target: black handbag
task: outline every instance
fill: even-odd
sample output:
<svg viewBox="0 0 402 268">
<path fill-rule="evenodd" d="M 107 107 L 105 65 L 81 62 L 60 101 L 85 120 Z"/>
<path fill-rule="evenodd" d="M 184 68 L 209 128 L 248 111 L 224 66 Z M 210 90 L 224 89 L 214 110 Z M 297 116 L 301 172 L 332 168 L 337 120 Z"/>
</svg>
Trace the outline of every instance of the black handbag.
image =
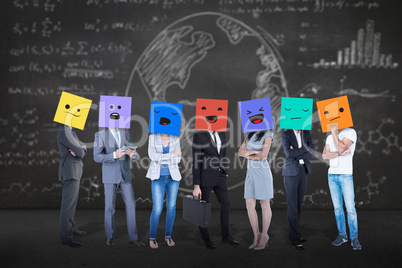
<svg viewBox="0 0 402 268">
<path fill-rule="evenodd" d="M 211 203 L 203 200 L 198 199 L 191 195 L 187 195 L 183 196 L 183 217 L 184 219 L 197 225 L 204 228 L 210 227 L 211 219 Z"/>
</svg>

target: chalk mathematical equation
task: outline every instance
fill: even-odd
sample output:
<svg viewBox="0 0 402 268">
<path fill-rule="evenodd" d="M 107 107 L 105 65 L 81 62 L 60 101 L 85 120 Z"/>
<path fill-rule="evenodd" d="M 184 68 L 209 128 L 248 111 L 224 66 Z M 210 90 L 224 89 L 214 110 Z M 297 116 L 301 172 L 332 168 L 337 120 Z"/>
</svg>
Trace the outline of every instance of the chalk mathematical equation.
<svg viewBox="0 0 402 268">
<path fill-rule="evenodd" d="M 48 73 L 61 72 L 59 71 L 63 70 L 63 66 L 53 63 L 45 63 L 31 62 L 27 64 L 13 65 L 9 66 L 9 72 L 12 73 L 26 72 L 37 73 Z"/>
<path fill-rule="evenodd" d="M 346 9 L 360 9 L 371 10 L 380 8 L 380 2 L 374 0 L 370 1 L 350 0 L 351 1 L 328 0 L 246 0 L 248 1 L 240 0 L 219 0 L 219 11 L 228 14 L 250 14 L 254 19 L 258 19 L 262 14 L 277 13 L 322 13 L 328 10 L 335 9 L 339 10 Z"/>
<path fill-rule="evenodd" d="M 12 56 L 17 57 L 28 55 L 39 56 L 49 56 L 58 55 L 66 57 L 67 56 L 80 56 L 99 55 L 108 53 L 111 54 L 118 54 L 121 62 L 124 62 L 127 56 L 133 53 L 132 47 L 132 43 L 128 41 L 125 41 L 117 43 L 115 42 L 97 43 L 81 40 L 75 41 L 69 41 L 60 46 L 52 45 L 54 44 L 39 45 L 29 44 L 19 47 L 10 49 L 8 53 Z"/>
<path fill-rule="evenodd" d="M 60 156 L 58 149 L 51 149 L 49 150 L 27 150 L 26 152 L 10 151 L 0 153 L 0 166 L 5 167 L 13 167 L 17 166 L 21 167 L 36 166 L 50 166 L 58 164 Z"/>
<path fill-rule="evenodd" d="M 25 22 L 23 24 L 19 22 L 16 22 L 13 27 L 13 32 L 18 35 L 33 34 L 31 35 L 38 34 L 38 33 L 42 35 L 42 37 L 47 37 L 47 38 L 51 37 L 54 33 L 61 32 L 62 28 L 61 27 L 61 21 L 59 20 L 55 21 L 51 20 L 48 16 L 43 21 Z"/>
<path fill-rule="evenodd" d="M 109 7 L 111 6 L 109 5 L 131 5 L 135 6 L 146 5 L 158 7 L 160 7 L 163 9 L 168 9 L 179 8 L 185 5 L 203 5 L 205 1 L 206 0 L 87 0 L 86 3 L 88 6 L 92 6 L 100 8 Z"/>
<path fill-rule="evenodd" d="M 55 94 L 59 95 L 63 91 L 69 92 L 73 94 L 82 95 L 91 95 L 102 94 L 103 91 L 96 92 L 93 84 L 81 84 L 83 85 L 75 84 L 71 84 L 67 85 L 59 85 L 56 89 L 45 87 L 47 86 L 34 88 L 28 87 L 8 87 L 8 95 L 19 95 L 38 96 L 40 97 L 48 95 L 55 95 Z"/>
<path fill-rule="evenodd" d="M 12 114 L 13 122 L 14 123 L 16 123 L 20 125 L 29 125 L 31 126 L 37 124 L 38 120 L 39 122 L 39 117 L 37 114 L 37 108 L 31 108 L 33 109 L 28 109 L 22 112 L 15 112 Z M 18 130 L 16 129 L 12 129 L 11 133 L 14 134 L 18 134 Z"/>
<path fill-rule="evenodd" d="M 110 80 L 113 79 L 118 70 L 113 71 L 109 69 L 98 69 L 78 68 L 65 68 L 62 74 L 63 78 L 72 78 L 93 79 L 106 79 Z"/>
<path fill-rule="evenodd" d="M 7 126 L 8 133 L 11 135 L 0 138 L 0 142 L 8 145 L 15 149 L 18 145 L 27 147 L 31 147 L 39 143 L 39 131 L 34 126 L 39 122 L 40 118 L 37 114 L 37 109 L 33 107 L 32 109 L 28 109 L 22 112 L 14 112 L 8 119 L 0 118 L 0 124 Z M 7 159 L 1 159 L 3 160 L 0 165 L 7 165 L 14 159 L 5 160 Z M 8 152 L 3 152 L 2 154 L 4 158 L 6 158 L 5 154 Z M 24 126 L 23 128 L 20 126 Z"/>
<path fill-rule="evenodd" d="M 55 11 L 56 7 L 57 6 L 63 3 L 63 0 L 13 0 L 13 5 L 16 9 L 20 9 L 20 10 L 32 8 L 35 9 L 40 9 L 46 12 L 50 12 L 51 13 Z"/>
<path fill-rule="evenodd" d="M 9 73 L 19 73 L 24 72 L 44 74 L 60 73 L 64 78 L 82 78 L 87 79 L 96 78 L 113 79 L 116 73 L 120 72 L 117 68 L 113 70 L 109 69 L 103 69 L 99 67 L 104 65 L 102 60 L 87 61 L 89 60 L 82 60 L 75 62 L 67 62 L 66 66 L 61 64 L 49 63 L 31 62 L 27 64 L 13 65 L 9 66 Z"/>
<path fill-rule="evenodd" d="M 149 31 L 153 29 L 167 21 L 167 16 L 160 18 L 154 15 L 149 22 L 145 22 L 139 23 L 132 21 L 121 21 L 107 22 L 103 22 L 99 19 L 95 19 L 94 21 L 86 22 L 84 24 L 84 30 L 86 31 L 98 33 L 103 33 L 109 31 L 137 32 Z"/>
</svg>

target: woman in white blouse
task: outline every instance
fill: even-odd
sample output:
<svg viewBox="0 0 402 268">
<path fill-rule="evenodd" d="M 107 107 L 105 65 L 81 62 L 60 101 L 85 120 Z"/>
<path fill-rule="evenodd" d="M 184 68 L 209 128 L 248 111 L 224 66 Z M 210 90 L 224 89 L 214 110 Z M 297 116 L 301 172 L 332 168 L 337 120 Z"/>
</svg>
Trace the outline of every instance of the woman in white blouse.
<svg viewBox="0 0 402 268">
<path fill-rule="evenodd" d="M 152 193 L 153 207 L 150 219 L 150 247 L 154 249 L 158 248 L 158 244 L 156 240 L 156 234 L 160 216 L 163 208 L 164 197 L 166 191 L 166 206 L 167 210 L 166 219 L 165 240 L 168 246 L 173 247 L 175 244 L 171 237 L 176 209 L 176 202 L 178 189 L 181 176 L 178 166 L 178 164 L 181 160 L 180 141 L 178 136 L 175 136 L 163 134 L 151 134 L 149 137 L 148 152 L 151 162 L 146 177 L 152 179 Z"/>
</svg>

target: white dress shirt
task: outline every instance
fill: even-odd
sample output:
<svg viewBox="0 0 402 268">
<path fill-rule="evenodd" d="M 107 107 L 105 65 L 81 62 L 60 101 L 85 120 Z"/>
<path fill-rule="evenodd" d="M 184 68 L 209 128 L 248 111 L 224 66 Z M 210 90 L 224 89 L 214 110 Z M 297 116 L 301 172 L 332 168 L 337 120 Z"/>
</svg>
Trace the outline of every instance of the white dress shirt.
<svg viewBox="0 0 402 268">
<path fill-rule="evenodd" d="M 216 143 L 218 154 L 220 154 L 221 144 L 221 140 L 217 132 L 215 130 L 215 135 L 214 137 L 213 131 L 208 131 L 210 134 L 213 141 L 216 141 Z"/>
<path fill-rule="evenodd" d="M 301 130 L 293 130 L 297 140 L 298 146 L 298 148 L 301 148 L 302 144 L 301 135 Z M 299 164 L 304 164 L 304 163 L 303 159 L 299 159 Z"/>
</svg>

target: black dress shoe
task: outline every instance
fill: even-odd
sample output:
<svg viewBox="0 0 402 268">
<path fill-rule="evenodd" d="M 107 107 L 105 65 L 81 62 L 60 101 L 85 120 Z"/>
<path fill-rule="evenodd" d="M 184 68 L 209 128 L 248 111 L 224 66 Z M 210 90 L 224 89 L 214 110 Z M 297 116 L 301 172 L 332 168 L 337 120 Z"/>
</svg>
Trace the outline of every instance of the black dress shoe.
<svg viewBox="0 0 402 268">
<path fill-rule="evenodd" d="M 216 247 L 212 242 L 211 240 L 203 240 L 203 242 L 207 249 L 215 250 L 216 248 Z"/>
<path fill-rule="evenodd" d="M 75 241 L 72 241 L 68 242 L 62 242 L 62 244 L 70 247 L 77 248 L 82 246 L 82 244 Z"/>
<path fill-rule="evenodd" d="M 301 238 L 301 241 L 302 243 L 307 242 L 307 239 L 303 238 Z"/>
<path fill-rule="evenodd" d="M 129 244 L 132 244 L 138 247 L 145 247 L 146 245 L 142 242 L 139 240 L 132 240 L 134 241 L 129 241 Z"/>
<path fill-rule="evenodd" d="M 229 236 L 225 237 L 222 237 L 222 242 L 231 244 L 232 245 L 239 245 L 240 243 Z"/>
<path fill-rule="evenodd" d="M 76 236 L 84 235 L 87 233 L 85 231 L 75 230 L 73 232 L 73 235 L 78 235 Z"/>
<path fill-rule="evenodd" d="M 299 250 L 304 250 L 305 248 L 301 245 L 295 245 L 296 249 Z"/>
</svg>

